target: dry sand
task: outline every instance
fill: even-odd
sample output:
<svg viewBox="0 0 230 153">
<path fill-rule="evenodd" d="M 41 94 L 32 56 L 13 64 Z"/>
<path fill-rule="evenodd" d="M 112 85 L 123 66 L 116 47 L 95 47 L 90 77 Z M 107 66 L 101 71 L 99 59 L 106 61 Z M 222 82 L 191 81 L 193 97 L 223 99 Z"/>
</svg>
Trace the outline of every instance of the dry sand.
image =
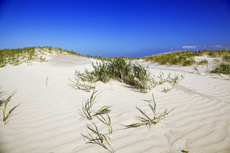
<svg viewBox="0 0 230 153">
<path fill-rule="evenodd" d="M 159 72 L 180 74 L 184 74 L 185 78 L 170 91 L 166 93 L 162 92 L 164 85 L 157 86 L 148 93 L 144 93 L 138 92 L 128 86 L 117 81 L 111 81 L 106 84 L 99 82 L 97 84 L 97 89 L 101 91 L 104 90 L 98 97 L 94 107 L 96 108 L 106 105 L 112 106 L 112 111 L 110 114 L 113 130 L 112 145 L 116 153 L 179 153 L 183 150 L 187 150 L 190 153 L 230 153 L 230 81 L 219 77 L 213 74 L 205 74 L 206 68 L 200 65 L 200 74 L 195 73 L 193 67 L 168 66 L 159 66 L 156 64 L 150 64 L 149 69 L 154 72 L 157 78 Z M 0 69 L 0 85 L 6 93 L 2 98 L 6 98 L 13 90 L 17 89 L 17 93 L 13 97 L 7 107 L 8 110 L 16 105 L 20 104 L 13 112 L 9 118 L 7 124 L 0 123 L 0 153 L 95 153 L 99 152 L 104 153 L 109 152 L 98 145 L 90 144 L 86 144 L 81 134 L 87 134 L 86 124 L 93 124 L 79 115 L 78 111 L 81 109 L 82 101 L 90 97 L 91 93 L 69 87 L 70 82 L 67 78 L 74 79 L 75 70 L 83 71 L 86 68 L 92 70 L 91 63 L 96 60 L 60 55 L 48 55 L 49 61 L 44 63 L 33 62 L 31 67 L 24 64 L 17 66 L 7 66 Z M 150 100 L 153 92 L 157 105 L 157 112 L 162 113 L 166 108 L 169 110 L 176 107 L 165 119 L 154 125 L 149 129 L 145 126 L 124 130 L 121 124 L 129 124 L 137 122 L 135 116 L 140 114 L 135 107 L 136 105 L 146 111 L 146 113 L 152 115 L 144 100 Z M 92 119 L 101 131 L 108 130 L 96 118 Z M 48 76 L 48 83 L 46 87 L 46 79 Z M 0 110 L 3 111 L 3 105 Z M 0 116 L 2 120 L 2 112 Z"/>
</svg>

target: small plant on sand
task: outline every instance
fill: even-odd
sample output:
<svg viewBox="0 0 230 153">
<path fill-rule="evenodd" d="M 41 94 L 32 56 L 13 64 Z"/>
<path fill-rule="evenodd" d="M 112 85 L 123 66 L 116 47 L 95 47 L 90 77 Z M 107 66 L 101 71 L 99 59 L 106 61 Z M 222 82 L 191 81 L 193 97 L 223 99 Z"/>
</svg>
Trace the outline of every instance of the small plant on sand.
<svg viewBox="0 0 230 153">
<path fill-rule="evenodd" d="M 204 59 L 196 63 L 199 65 L 204 65 L 208 64 L 208 60 L 206 59 Z"/>
<path fill-rule="evenodd" d="M 88 130 L 91 131 L 92 134 L 91 135 L 88 131 L 88 135 L 86 135 L 82 134 L 83 137 L 89 141 L 86 141 L 86 143 L 90 143 L 99 145 L 104 148 L 108 150 L 108 151 L 112 153 L 114 152 L 111 142 L 112 134 L 113 132 L 111 124 L 111 120 L 108 114 L 107 115 L 107 119 L 101 115 L 97 116 L 97 117 L 102 123 L 106 125 L 108 129 L 108 133 L 106 134 L 101 133 L 98 129 L 98 128 L 95 123 L 93 123 L 94 127 L 88 124 L 87 127 Z M 109 145 L 110 149 L 108 147 Z M 106 144 L 103 143 L 105 142 Z"/>
<path fill-rule="evenodd" d="M 172 87 L 169 88 L 164 86 L 163 91 L 164 92 L 166 93 L 167 92 L 173 89 L 174 88 L 176 83 L 173 83 Z"/>
<path fill-rule="evenodd" d="M 184 75 L 180 75 L 180 76 L 175 74 L 175 76 L 173 77 L 171 77 L 171 73 L 168 74 L 167 78 L 164 77 L 164 73 L 162 72 L 161 72 L 159 77 L 158 78 L 160 79 L 158 84 L 160 85 L 166 82 L 168 82 L 172 84 L 172 87 L 168 88 L 169 87 L 164 87 L 163 90 L 163 92 L 167 92 L 173 89 L 177 83 L 180 83 L 178 82 L 184 79 Z"/>
<path fill-rule="evenodd" d="M 80 115 L 85 118 L 89 120 L 92 120 L 93 118 L 93 116 L 95 116 L 109 113 L 111 110 L 110 111 L 110 106 L 104 106 L 95 111 L 94 109 L 93 111 L 93 105 L 95 102 L 95 100 L 97 96 L 96 94 L 98 91 L 93 90 L 92 94 L 91 95 L 90 99 L 85 100 L 82 105 L 82 111 L 79 112 Z"/>
<path fill-rule="evenodd" d="M 184 75 L 180 75 L 180 76 L 175 74 L 175 76 L 173 77 L 169 77 L 168 80 L 170 83 L 176 83 L 174 84 L 178 83 L 180 83 L 178 82 L 184 79 Z"/>
<path fill-rule="evenodd" d="M 3 94 L 3 92 L 1 90 L 2 87 L 0 87 L 0 107 L 4 102 L 1 98 Z"/>
<path fill-rule="evenodd" d="M 141 123 L 136 123 L 128 125 L 123 125 L 127 128 L 135 128 L 140 126 L 145 125 L 149 128 L 150 128 L 152 124 L 157 124 L 160 120 L 164 119 L 166 115 L 167 115 L 175 109 L 174 107 L 171 111 L 167 111 L 167 109 L 162 113 L 158 115 L 157 116 L 156 109 L 156 102 L 155 102 L 153 94 L 152 95 L 153 100 L 144 100 L 147 101 L 149 104 L 148 105 L 150 108 L 153 114 L 153 117 L 152 118 L 147 115 L 144 111 L 137 107 L 136 107 L 138 111 L 143 115 L 141 116 L 137 116 L 137 120 L 141 121 L 139 122 Z"/>
<path fill-rule="evenodd" d="M 194 66 L 195 73 L 200 75 L 201 74 L 199 70 L 198 71 L 198 66 Z"/>
<path fill-rule="evenodd" d="M 17 91 L 13 91 L 8 97 L 4 102 L 3 100 L 4 105 L 3 114 L 3 120 L 4 124 L 8 123 L 6 121 L 9 116 L 16 107 L 18 107 L 18 105 L 14 107 L 7 113 L 6 114 L 6 109 L 8 104 L 12 97 Z M 0 98 L 2 95 L 1 94 L 4 92 L 0 92 Z"/>
<path fill-rule="evenodd" d="M 75 81 L 72 81 L 70 78 L 69 81 L 73 83 L 69 86 L 76 87 L 79 89 L 84 90 L 88 92 L 90 92 L 91 89 L 95 89 L 95 83 L 94 85 L 90 82 L 86 82 L 83 77 L 79 77 L 75 78 Z"/>
<path fill-rule="evenodd" d="M 48 80 L 49 76 L 47 76 L 46 81 L 46 88 L 48 84 Z"/>
<path fill-rule="evenodd" d="M 169 73 L 167 78 L 164 77 L 164 73 L 162 72 L 159 73 L 161 74 L 157 77 L 160 79 L 158 83 L 160 85 L 166 82 L 167 82 L 167 81 L 170 77 L 171 74 Z"/>
</svg>

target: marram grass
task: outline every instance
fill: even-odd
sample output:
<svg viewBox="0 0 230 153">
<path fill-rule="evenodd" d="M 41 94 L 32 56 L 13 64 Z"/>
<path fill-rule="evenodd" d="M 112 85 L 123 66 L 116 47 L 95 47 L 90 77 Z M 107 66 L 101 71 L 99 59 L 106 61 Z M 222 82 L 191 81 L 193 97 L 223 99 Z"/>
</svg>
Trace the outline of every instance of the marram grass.
<svg viewBox="0 0 230 153">
<path fill-rule="evenodd" d="M 95 85 L 97 85 L 90 82 L 86 82 L 84 78 L 80 76 L 81 77 L 77 77 L 76 76 L 75 81 L 72 81 L 70 78 L 69 80 L 72 84 L 69 85 L 73 87 L 73 88 L 77 87 L 79 89 L 84 90 L 88 92 L 89 92 L 93 89 L 95 89 Z"/>
<path fill-rule="evenodd" d="M 139 122 L 137 123 L 135 123 L 127 125 L 122 125 L 125 126 L 127 128 L 134 128 L 139 127 L 143 125 L 145 125 L 149 128 L 150 128 L 152 124 L 153 125 L 157 124 L 160 120 L 164 119 L 166 116 L 167 115 L 175 109 L 174 107 L 173 109 L 169 111 L 165 110 L 164 113 L 158 114 L 156 112 L 156 104 L 153 94 L 152 95 L 153 100 L 144 100 L 148 102 L 148 105 L 151 110 L 153 114 L 153 117 L 151 117 L 144 112 L 143 110 L 138 107 L 135 108 L 140 112 L 142 116 L 136 116 L 137 120 L 139 120 Z"/>
<path fill-rule="evenodd" d="M 8 113 L 6 112 L 7 106 L 13 96 L 17 91 L 16 90 L 12 92 L 5 101 L 2 100 L 4 104 L 3 115 L 3 120 L 4 124 L 7 124 L 7 120 L 9 116 L 12 112 L 15 108 L 16 110 L 16 107 L 20 106 L 18 105 L 17 105 L 11 109 L 10 109 Z M 0 97 L 1 97 L 3 92 L 0 91 Z M 0 88 L 1 90 L 1 86 Z"/>
<path fill-rule="evenodd" d="M 155 85 L 155 83 L 151 74 L 147 67 L 142 66 L 142 65 L 137 62 L 126 61 L 124 58 L 117 58 L 107 62 L 102 61 L 91 64 L 94 70 L 91 72 L 85 69 L 85 73 L 81 73 L 78 71 L 75 72 L 75 74 L 78 78 L 82 78 L 84 81 L 93 82 L 101 81 L 105 83 L 109 82 L 112 79 L 117 80 L 119 81 L 127 84 L 142 91 L 147 92 L 147 90 L 151 90 Z"/>
<path fill-rule="evenodd" d="M 228 50 L 218 50 L 214 51 L 210 50 L 206 50 L 202 51 L 195 52 L 189 51 L 185 51 L 168 53 L 156 55 L 151 56 L 142 58 L 143 59 L 146 61 L 156 62 L 160 64 L 161 65 L 173 65 L 190 66 L 196 64 L 201 65 L 205 65 L 209 62 L 206 60 L 204 60 L 197 63 L 194 57 L 197 56 L 202 56 L 206 55 L 209 57 L 214 58 L 218 57 L 229 56 L 230 55 L 230 51 Z"/>
<path fill-rule="evenodd" d="M 92 126 L 88 124 L 87 127 L 87 129 L 91 132 L 88 132 L 88 135 L 81 134 L 87 140 L 86 143 L 96 144 L 106 149 L 110 152 L 112 153 L 114 152 L 111 141 L 112 136 L 113 132 L 111 124 L 111 120 L 108 114 L 107 115 L 107 120 L 104 116 L 100 115 L 96 117 L 103 123 L 103 124 L 107 126 L 108 130 L 108 133 L 106 134 L 100 132 L 97 126 L 93 121 L 93 125 L 95 126 Z"/>
<path fill-rule="evenodd" d="M 93 107 L 94 103 L 95 105 L 95 100 L 98 94 L 96 93 L 99 91 L 94 90 L 93 91 L 89 99 L 85 100 L 82 104 L 82 110 L 80 111 L 79 112 L 80 115 L 85 118 L 89 120 L 92 120 L 93 118 L 93 116 L 99 116 L 97 115 L 107 114 L 111 111 L 110 108 L 112 107 L 108 106 L 103 106 L 97 110 L 94 110 Z"/>
</svg>

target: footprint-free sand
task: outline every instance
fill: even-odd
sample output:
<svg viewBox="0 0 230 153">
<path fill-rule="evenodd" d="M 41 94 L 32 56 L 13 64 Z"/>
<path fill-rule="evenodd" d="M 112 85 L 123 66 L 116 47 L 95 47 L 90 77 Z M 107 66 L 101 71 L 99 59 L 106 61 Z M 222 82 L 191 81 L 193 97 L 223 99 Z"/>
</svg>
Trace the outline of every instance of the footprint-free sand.
<svg viewBox="0 0 230 153">
<path fill-rule="evenodd" d="M 205 66 L 200 66 L 201 74 L 195 73 L 193 67 L 171 66 L 161 66 L 156 64 L 144 63 L 149 66 L 150 71 L 157 77 L 162 72 L 166 75 L 169 73 L 173 74 L 184 75 L 184 79 L 179 82 L 172 90 L 166 93 L 162 91 L 165 86 L 171 86 L 168 84 L 158 85 L 149 92 L 145 93 L 140 92 L 123 83 L 113 80 L 105 84 L 99 81 L 96 85 L 97 90 L 102 91 L 98 96 L 94 105 L 95 109 L 105 105 L 112 106 L 110 114 L 113 130 L 112 145 L 116 153 L 180 153 L 182 149 L 190 152 L 188 153 L 230 153 L 230 81 L 209 73 L 205 73 Z M 11 114 L 6 125 L 2 121 L 0 124 L 0 153 L 106 153 L 108 151 L 98 145 L 90 144 L 86 144 L 81 134 L 87 134 L 86 124 L 92 125 L 92 121 L 89 121 L 78 114 L 82 107 L 82 102 L 90 97 L 92 92 L 88 92 L 71 87 L 69 79 L 74 80 L 75 69 L 83 72 L 85 68 L 92 70 L 91 64 L 96 60 L 64 55 L 47 55 L 48 62 L 40 63 L 34 61 L 30 67 L 25 63 L 18 66 L 14 66 L 8 65 L 0 69 L 0 85 L 5 93 L 1 98 L 5 99 L 15 88 L 18 92 L 13 96 L 7 107 L 7 111 L 19 104 L 20 104 Z M 152 116 L 151 111 L 144 100 L 151 100 L 153 93 L 157 106 L 157 112 L 162 113 L 166 109 L 170 110 L 176 107 L 168 116 L 157 124 L 148 129 L 145 125 L 137 128 L 124 129 L 123 125 L 139 122 L 134 117 L 142 114 L 134 107 L 138 106 L 150 116 Z M 98 126 L 99 130 L 106 133 L 107 128 L 94 117 L 93 122 Z M 0 111 L 5 107 L 2 104 Z M 2 112 L 0 116 L 2 120 Z"/>
</svg>

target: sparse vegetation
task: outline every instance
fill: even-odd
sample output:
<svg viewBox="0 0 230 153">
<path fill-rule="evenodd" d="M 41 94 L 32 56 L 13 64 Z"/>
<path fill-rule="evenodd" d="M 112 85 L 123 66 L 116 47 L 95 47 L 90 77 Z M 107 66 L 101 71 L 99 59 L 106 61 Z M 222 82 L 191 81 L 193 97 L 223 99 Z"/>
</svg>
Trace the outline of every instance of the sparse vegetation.
<svg viewBox="0 0 230 153">
<path fill-rule="evenodd" d="M 80 115 L 85 118 L 89 120 L 92 120 L 93 118 L 93 116 L 95 116 L 109 113 L 111 110 L 110 111 L 110 106 L 104 106 L 95 111 L 93 108 L 93 104 L 95 103 L 95 100 L 97 96 L 96 93 L 99 92 L 94 90 L 91 95 L 89 99 L 85 100 L 82 105 L 82 111 L 79 112 Z"/>
<path fill-rule="evenodd" d="M 226 55 L 222 57 L 222 60 L 228 62 L 230 62 L 230 55 Z"/>
<path fill-rule="evenodd" d="M 137 120 L 141 121 L 139 122 L 141 123 L 136 123 L 128 125 L 123 125 L 127 128 L 135 128 L 140 126 L 145 125 L 150 128 L 152 124 L 157 124 L 160 120 L 164 119 L 166 115 L 167 115 L 175 109 L 174 107 L 171 111 L 168 111 L 168 113 L 166 108 L 165 112 L 158 115 L 157 116 L 156 109 L 156 104 L 153 94 L 152 95 L 153 100 L 146 100 L 148 103 L 148 105 L 151 110 L 153 114 L 153 117 L 152 118 L 147 115 L 144 111 L 137 107 L 136 107 L 138 111 L 143 115 L 141 116 L 137 116 Z"/>
<path fill-rule="evenodd" d="M 198 68 L 198 66 L 194 66 L 194 69 L 196 73 L 200 75 L 201 74 Z"/>
<path fill-rule="evenodd" d="M 27 47 L 29 48 L 15 49 L 4 49 L 0 50 L 0 67 L 2 67 L 6 65 L 6 64 L 10 64 L 15 66 L 23 63 L 27 63 L 30 64 L 31 62 L 36 60 L 37 61 L 42 62 L 46 61 L 44 57 L 40 55 L 40 57 L 37 51 L 36 53 L 36 48 L 34 47 Z"/>
<path fill-rule="evenodd" d="M 42 62 L 46 61 L 45 57 L 42 56 L 48 53 L 60 55 L 59 54 L 71 55 L 89 58 L 92 58 L 104 61 L 110 61 L 118 58 L 122 58 L 126 60 L 131 60 L 131 58 L 123 57 L 107 58 L 103 58 L 100 56 L 82 55 L 79 53 L 75 52 L 72 50 L 70 51 L 63 49 L 55 47 L 43 46 L 45 47 L 32 47 L 13 49 L 1 49 L 0 52 L 0 67 L 2 67 L 8 64 L 14 65 L 18 65 L 22 63 L 28 63 L 28 65 L 31 65 L 31 62 L 35 60 L 41 62 Z M 169 53 L 154 55 L 149 57 L 139 58 L 135 58 L 138 59 L 143 59 L 147 61 L 157 62 L 162 65 L 175 65 L 190 66 L 194 64 L 196 64 L 195 60 L 194 59 L 195 56 L 202 56 L 206 55 L 213 58 L 227 56 L 225 57 L 229 59 L 230 51 L 226 50 L 218 50 L 214 51 L 210 50 L 206 50 L 202 51 L 195 52 L 191 51 L 185 51 Z M 207 64 L 206 60 L 197 63 L 198 64 L 200 65 Z"/>
<path fill-rule="evenodd" d="M 222 56 L 222 59 L 217 59 L 215 60 L 216 64 L 214 66 L 213 70 L 211 71 L 212 73 L 225 74 L 230 74 L 230 54 L 224 54 L 224 56 Z"/>
<path fill-rule="evenodd" d="M 151 57 L 144 57 L 143 59 L 147 61 L 156 62 L 162 65 L 175 65 L 190 66 L 196 64 L 194 57 L 197 56 L 201 56 L 208 55 L 208 56 L 213 58 L 225 56 L 230 55 L 230 51 L 225 50 L 221 50 L 215 51 L 204 50 L 204 51 L 195 52 L 189 51 L 185 51 L 169 53 L 162 54 L 150 56 Z M 205 60 L 201 60 L 203 61 L 198 62 L 198 64 L 203 65 L 203 64 L 207 64 L 207 61 Z"/>
<path fill-rule="evenodd" d="M 100 81 L 104 82 L 105 83 L 113 79 L 123 82 L 142 91 L 148 92 L 146 91 L 149 90 L 154 86 L 155 86 L 155 83 L 148 68 L 141 65 L 138 62 L 134 63 L 130 61 L 126 61 L 125 59 L 121 58 L 117 58 L 108 62 L 100 61 L 102 62 L 97 62 L 92 64 L 94 71 L 90 72 L 87 71 L 89 70 L 85 70 L 85 73 L 81 73 L 77 71 L 76 71 L 75 75 L 79 77 L 80 76 L 85 81 L 93 82 Z"/>
<path fill-rule="evenodd" d="M 48 84 L 48 80 L 49 76 L 47 76 L 46 81 L 46 88 Z"/>
<path fill-rule="evenodd" d="M 173 85 L 171 86 L 173 87 L 168 88 L 164 86 L 163 91 L 163 92 L 167 92 L 173 89 L 176 84 L 180 82 L 179 81 L 183 80 L 184 79 L 184 75 L 180 75 L 180 76 L 175 74 L 175 76 L 173 77 L 171 77 L 171 73 L 169 73 L 166 79 L 163 72 L 160 72 L 160 75 L 158 76 L 159 80 L 158 84 L 161 85 L 166 82 L 167 82 Z"/>
<path fill-rule="evenodd" d="M 213 69 L 212 73 L 219 73 L 226 74 L 230 74 L 230 63 L 223 62 L 215 66 L 214 71 Z"/>
<path fill-rule="evenodd" d="M 12 92 L 5 101 L 3 100 L 0 101 L 2 103 L 4 103 L 3 116 L 3 120 L 4 124 L 8 123 L 5 121 L 7 120 L 9 116 L 16 107 L 18 107 L 18 105 L 12 108 L 8 113 L 6 112 L 7 106 L 13 96 L 17 91 L 16 90 Z M 0 87 L 0 97 L 1 97 L 3 92 L 1 90 L 2 87 Z"/>
<path fill-rule="evenodd" d="M 91 95 L 90 99 L 89 99 L 83 103 L 82 109 L 83 110 L 79 112 L 81 116 L 89 120 L 92 120 L 94 115 L 101 123 L 102 123 L 107 126 L 108 132 L 108 134 L 104 134 L 99 131 L 97 125 L 93 122 L 94 127 L 88 124 L 87 123 L 87 128 L 90 132 L 88 132 L 88 135 L 81 134 L 85 139 L 87 139 L 86 143 L 90 143 L 99 145 L 104 148 L 108 150 L 110 152 L 114 152 L 113 148 L 112 147 L 111 140 L 113 132 L 113 130 L 111 124 L 111 119 L 108 113 L 111 112 L 110 107 L 111 106 L 104 106 L 102 107 L 96 111 L 93 110 L 93 105 L 97 96 L 96 93 L 99 92 L 94 90 Z M 107 119 L 102 115 L 106 114 Z M 91 131 L 92 134 L 90 134 Z M 109 149 L 108 147 L 109 145 Z"/>
<path fill-rule="evenodd" d="M 82 76 L 78 76 L 78 74 L 76 73 L 74 74 L 78 77 L 75 78 L 75 81 L 72 81 L 70 78 L 69 80 L 72 84 L 69 85 L 73 87 L 73 88 L 77 87 L 79 89 L 84 90 L 88 92 L 89 92 L 93 89 L 95 89 L 95 85 L 97 85 L 90 82 L 86 82 Z"/>
<path fill-rule="evenodd" d="M 93 123 L 94 127 L 92 127 L 92 126 L 88 124 L 87 127 L 88 130 L 92 132 L 92 134 L 91 135 L 88 131 L 88 135 L 86 135 L 82 134 L 83 137 L 88 140 L 86 143 L 90 143 L 99 145 L 104 148 L 108 150 L 108 151 L 112 153 L 114 152 L 111 142 L 111 140 L 113 132 L 111 124 L 111 120 L 108 114 L 107 115 L 107 119 L 101 115 L 97 116 L 97 117 L 101 122 L 107 126 L 108 130 L 108 134 L 104 134 L 99 131 L 98 128 L 95 123 Z M 105 142 L 106 144 L 103 143 Z M 106 145 L 107 143 L 107 147 Z M 109 149 L 108 147 L 109 145 Z M 93 136 L 94 135 L 96 136 Z"/>
<path fill-rule="evenodd" d="M 208 60 L 206 59 L 204 59 L 196 63 L 199 65 L 204 65 L 208 64 Z"/>
</svg>

